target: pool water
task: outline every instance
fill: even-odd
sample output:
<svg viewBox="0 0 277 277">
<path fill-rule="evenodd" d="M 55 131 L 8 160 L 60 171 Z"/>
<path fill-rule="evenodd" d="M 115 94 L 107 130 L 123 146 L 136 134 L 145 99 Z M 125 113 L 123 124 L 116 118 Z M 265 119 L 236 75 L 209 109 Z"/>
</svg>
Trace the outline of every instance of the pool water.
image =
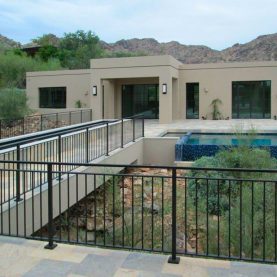
<svg viewBox="0 0 277 277">
<path fill-rule="evenodd" d="M 238 135 L 230 133 L 229 134 L 211 133 L 179 133 L 180 138 L 177 142 L 175 146 L 175 157 L 176 161 L 193 161 L 198 159 L 204 156 L 214 156 L 222 147 L 226 149 L 238 146 L 239 145 L 244 145 L 261 148 L 266 148 L 270 153 L 271 157 L 277 158 L 277 134 L 258 134 L 254 135 L 248 134 Z M 177 136 L 176 132 L 174 136 Z"/>
<path fill-rule="evenodd" d="M 193 133 L 189 138 L 187 142 L 187 144 L 192 145 L 240 145 L 263 146 L 277 146 L 277 134 L 275 135 L 270 134 L 268 135 L 260 134 L 253 136 L 246 135 L 240 136 L 239 137 L 233 134 L 197 134 Z"/>
</svg>

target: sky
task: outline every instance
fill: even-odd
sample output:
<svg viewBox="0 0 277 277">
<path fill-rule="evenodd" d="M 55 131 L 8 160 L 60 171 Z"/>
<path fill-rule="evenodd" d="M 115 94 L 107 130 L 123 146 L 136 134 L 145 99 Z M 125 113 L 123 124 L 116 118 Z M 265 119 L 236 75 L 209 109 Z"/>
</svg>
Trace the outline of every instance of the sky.
<svg viewBox="0 0 277 277">
<path fill-rule="evenodd" d="M 277 0 L 146 0 L 0 0 L 0 34 L 17 41 L 25 43 L 44 34 L 52 33 L 60 37 L 65 33 L 81 30 L 92 30 L 100 39 L 110 43 L 123 39 L 140 38 L 154 38 L 160 42 L 177 41 L 183 44 L 192 45 L 205 45 L 218 50 L 231 46 L 236 43 L 245 43 L 260 35 L 273 33 L 277 33 Z"/>
</svg>

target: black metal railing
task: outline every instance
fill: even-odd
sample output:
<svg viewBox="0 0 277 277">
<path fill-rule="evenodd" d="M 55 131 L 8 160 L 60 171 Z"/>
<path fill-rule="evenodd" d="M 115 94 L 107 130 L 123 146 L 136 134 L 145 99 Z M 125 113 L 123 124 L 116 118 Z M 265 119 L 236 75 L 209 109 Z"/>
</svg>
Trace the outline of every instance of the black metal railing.
<svg viewBox="0 0 277 277">
<path fill-rule="evenodd" d="M 167 253 L 171 254 L 169 262 L 178 263 L 178 255 L 188 255 L 260 262 L 277 263 L 277 170 L 233 169 L 160 166 L 69 163 L 55 163 L 0 161 L 1 216 L 0 221 L 0 234 L 5 235 L 26 237 L 49 241 L 48 247 L 53 247 L 55 242 L 65 242 L 116 248 Z M 22 190 L 20 194 L 20 201 L 4 201 L 3 194 L 6 190 L 16 186 L 16 178 L 8 178 L 19 171 L 22 176 Z M 25 169 L 27 164 L 29 168 L 31 163 L 35 169 Z M 18 168 L 9 167 L 14 164 L 19 164 Z M 65 170 L 74 167 L 73 171 Z"/>
<path fill-rule="evenodd" d="M 57 128 L 87 122 L 92 121 L 92 109 L 82 109 L 66 112 L 62 112 L 43 114 L 38 114 L 22 117 L 24 118 L 12 119 L 0 119 L 0 139 L 38 132 L 41 131 Z"/>
<path fill-rule="evenodd" d="M 68 127 L 61 129 L 51 130 L 46 133 L 32 134 L 26 137 L 20 138 L 7 139 L 0 142 L 0 160 L 5 160 L 37 162 L 43 161 L 48 162 L 73 163 L 65 167 L 61 165 L 54 170 L 65 170 L 70 171 L 75 168 L 74 163 L 88 163 L 101 157 L 107 156 L 113 151 L 125 146 L 129 143 L 134 141 L 144 135 L 144 118 L 129 118 L 120 120 L 106 121 L 98 121 L 80 125 Z M 8 201 L 12 198 L 20 199 L 20 193 L 23 189 L 24 176 L 20 172 L 20 170 L 46 170 L 47 165 L 29 164 L 23 164 L 19 166 L 19 162 L 13 164 L 9 164 L 9 168 L 16 169 L 17 171 L 11 171 L 10 176 L 11 180 L 16 179 L 16 182 L 10 181 L 8 182 L 13 185 L 3 194 L 3 202 Z M 29 184 L 24 188 L 27 192 L 31 190 L 33 184 Z M 48 177 L 44 176 L 42 182 L 46 181 Z M 4 184 L 4 189 L 10 185 Z M 55 172 L 57 178 L 60 173 Z"/>
</svg>

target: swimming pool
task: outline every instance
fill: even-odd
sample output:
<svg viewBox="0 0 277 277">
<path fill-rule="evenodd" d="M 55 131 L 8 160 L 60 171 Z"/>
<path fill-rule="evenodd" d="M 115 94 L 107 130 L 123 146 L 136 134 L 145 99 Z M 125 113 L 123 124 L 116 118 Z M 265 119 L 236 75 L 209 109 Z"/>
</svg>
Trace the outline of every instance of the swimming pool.
<svg viewBox="0 0 277 277">
<path fill-rule="evenodd" d="M 178 133 L 180 138 L 177 142 L 175 148 L 175 159 L 178 161 L 192 161 L 197 159 L 203 156 L 214 156 L 220 149 L 225 148 L 235 147 L 241 145 L 247 145 L 253 147 L 257 147 L 264 148 L 268 149 L 273 157 L 277 158 L 277 134 L 257 134 L 255 135 L 245 134 L 237 136 L 236 134 L 228 133 L 229 134 L 211 133 Z"/>
<path fill-rule="evenodd" d="M 186 144 L 197 145 L 241 145 L 264 146 L 277 145 L 277 135 L 267 134 L 260 134 L 253 136 L 245 134 L 246 135 L 239 136 L 239 137 L 234 134 L 197 134 L 193 133 L 189 138 Z"/>
</svg>

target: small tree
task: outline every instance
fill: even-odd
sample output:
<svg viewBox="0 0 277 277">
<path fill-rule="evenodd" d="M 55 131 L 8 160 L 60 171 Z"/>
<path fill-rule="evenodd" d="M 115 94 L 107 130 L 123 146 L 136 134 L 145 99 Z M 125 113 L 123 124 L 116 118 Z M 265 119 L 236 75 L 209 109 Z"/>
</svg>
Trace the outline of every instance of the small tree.
<svg viewBox="0 0 277 277">
<path fill-rule="evenodd" d="M 72 69 L 89 68 L 90 63 L 90 59 L 95 58 L 101 57 L 103 51 L 99 42 L 99 38 L 95 34 L 90 31 L 86 32 L 80 30 L 73 33 L 66 33 L 60 42 L 60 59 L 62 66 Z"/>
</svg>

